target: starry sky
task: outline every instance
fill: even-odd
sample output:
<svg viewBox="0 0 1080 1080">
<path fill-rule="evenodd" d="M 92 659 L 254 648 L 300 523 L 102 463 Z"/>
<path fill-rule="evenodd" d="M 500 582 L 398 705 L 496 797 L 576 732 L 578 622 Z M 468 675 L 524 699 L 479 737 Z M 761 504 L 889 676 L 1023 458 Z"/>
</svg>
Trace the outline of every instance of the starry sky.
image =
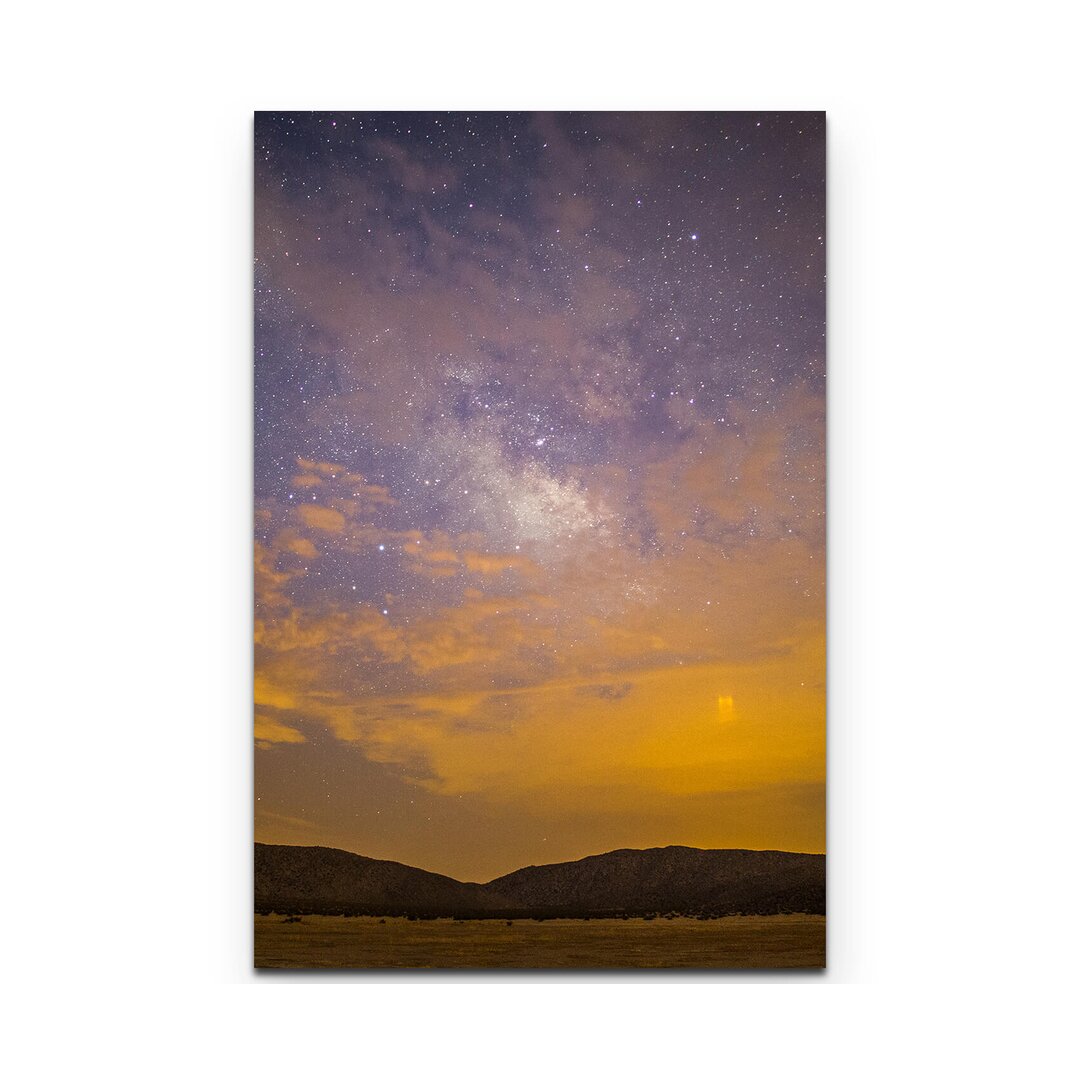
<svg viewBox="0 0 1080 1080">
<path fill-rule="evenodd" d="M 622 847 L 677 845 L 825 850 L 825 131 L 821 113 L 337 113 L 257 113 L 255 121 L 255 834 L 261 842 L 330 845 L 471 880 Z"/>
</svg>

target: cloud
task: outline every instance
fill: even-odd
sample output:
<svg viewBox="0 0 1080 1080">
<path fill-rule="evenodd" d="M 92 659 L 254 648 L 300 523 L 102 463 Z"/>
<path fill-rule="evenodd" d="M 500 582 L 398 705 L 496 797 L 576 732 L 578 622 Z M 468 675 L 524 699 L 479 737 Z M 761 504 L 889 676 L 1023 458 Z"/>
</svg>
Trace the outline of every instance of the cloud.
<svg viewBox="0 0 1080 1080">
<path fill-rule="evenodd" d="M 296 515 L 307 527 L 331 533 L 340 533 L 344 532 L 346 520 L 345 515 L 339 511 L 331 508 L 313 504 L 304 504 L 296 508 Z"/>
<path fill-rule="evenodd" d="M 754 683 L 747 683 L 740 714 L 728 710 L 724 724 L 717 724 L 717 687 L 739 677 L 731 666 L 660 667 L 638 673 L 634 693 L 597 694 L 598 684 L 560 681 L 491 694 L 386 699 L 354 705 L 349 733 L 376 762 L 424 763 L 431 775 L 416 781 L 429 790 L 445 795 L 480 793 L 497 802 L 533 807 L 547 798 L 569 807 L 612 810 L 661 793 L 676 796 L 737 791 L 766 785 L 818 783 L 823 779 L 824 701 L 820 691 L 799 686 L 797 676 L 804 656 L 777 658 L 762 666 Z"/>
<path fill-rule="evenodd" d="M 319 551 L 309 538 L 298 535 L 292 530 L 283 530 L 275 540 L 275 547 L 281 551 L 286 551 L 306 559 L 313 559 L 319 557 Z"/>
<path fill-rule="evenodd" d="M 622 700 L 633 688 L 633 682 L 623 682 L 616 684 L 591 684 L 578 687 L 577 692 L 583 695 L 611 701 Z"/>
<path fill-rule="evenodd" d="M 432 579 L 456 577 L 463 561 L 456 551 L 446 545 L 452 541 L 446 534 L 437 533 L 425 542 L 425 538 L 419 537 L 404 546 L 403 550 L 407 560 L 408 568 L 414 572 Z"/>
<path fill-rule="evenodd" d="M 327 477 L 334 477 L 346 471 L 343 466 L 337 465 L 332 463 L 313 460 L 302 457 L 297 457 L 297 465 L 306 472 L 320 474 Z"/>
<path fill-rule="evenodd" d="M 371 150 L 384 159 L 390 165 L 390 174 L 403 189 L 408 192 L 433 194 L 457 185 L 457 172 L 448 162 L 410 152 L 398 144 L 388 139 L 373 139 L 370 144 Z"/>
<path fill-rule="evenodd" d="M 307 741 L 302 732 L 283 723 L 263 711 L 256 711 L 254 721 L 254 735 L 257 745 L 264 749 L 273 744 L 288 744 L 303 743 Z"/>
<path fill-rule="evenodd" d="M 294 694 L 271 681 L 261 671 L 257 670 L 254 679 L 254 700 L 256 705 L 265 705 L 275 708 L 287 710 L 295 708 L 299 702 Z"/>
<path fill-rule="evenodd" d="M 496 576 L 510 570 L 527 571 L 533 569 L 533 565 L 529 559 L 516 555 L 487 554 L 473 551 L 465 551 L 462 556 L 462 560 L 469 571 L 483 575 Z"/>
</svg>

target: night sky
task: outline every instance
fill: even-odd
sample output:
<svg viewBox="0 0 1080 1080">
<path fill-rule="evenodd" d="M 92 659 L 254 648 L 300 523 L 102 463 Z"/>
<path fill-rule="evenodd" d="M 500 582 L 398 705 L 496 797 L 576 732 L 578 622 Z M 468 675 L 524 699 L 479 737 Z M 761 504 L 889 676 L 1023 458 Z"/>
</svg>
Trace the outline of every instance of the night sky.
<svg viewBox="0 0 1080 1080">
<path fill-rule="evenodd" d="M 824 851 L 825 600 L 824 595 L 825 147 L 823 114 L 366 114 L 257 114 L 255 124 L 255 712 L 256 840 L 329 845 L 473 880 L 617 848 L 671 844 Z"/>
</svg>

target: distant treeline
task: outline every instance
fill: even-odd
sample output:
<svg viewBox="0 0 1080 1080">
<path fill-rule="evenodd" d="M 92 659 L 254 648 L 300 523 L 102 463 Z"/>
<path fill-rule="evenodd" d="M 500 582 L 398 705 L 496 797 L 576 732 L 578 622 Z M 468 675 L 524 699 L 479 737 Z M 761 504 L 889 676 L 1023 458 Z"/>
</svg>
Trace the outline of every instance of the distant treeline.
<svg viewBox="0 0 1080 1080">
<path fill-rule="evenodd" d="M 543 921 L 553 919 L 624 919 L 693 918 L 703 920 L 752 915 L 825 914 L 824 899 L 817 903 L 810 901 L 793 906 L 789 903 L 762 904 L 721 910 L 685 910 L 671 911 L 613 909 L 607 910 L 565 908 L 476 910 L 469 911 L 421 910 L 406 907 L 378 908 L 359 905 L 283 901 L 258 903 L 254 911 L 259 915 L 322 915 L 331 916 L 404 918 L 415 921 L 450 919 L 457 921 L 476 920 L 524 920 Z"/>
</svg>

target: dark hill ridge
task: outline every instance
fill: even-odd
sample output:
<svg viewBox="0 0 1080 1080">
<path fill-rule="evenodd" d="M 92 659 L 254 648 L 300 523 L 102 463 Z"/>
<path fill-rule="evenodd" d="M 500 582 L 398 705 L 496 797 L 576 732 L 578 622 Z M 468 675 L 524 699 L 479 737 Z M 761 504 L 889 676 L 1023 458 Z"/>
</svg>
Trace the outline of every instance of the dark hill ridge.
<svg viewBox="0 0 1080 1080">
<path fill-rule="evenodd" d="M 255 848 L 254 894 L 256 910 L 338 910 L 386 914 L 415 911 L 451 914 L 459 910 L 483 909 L 490 904 L 482 886 L 462 883 L 450 878 L 395 862 L 372 859 L 334 848 L 257 844 Z"/>
<path fill-rule="evenodd" d="M 612 910 L 747 913 L 805 912 L 825 913 L 825 855 L 734 849 L 709 850 L 672 846 L 642 850 L 623 849 L 571 862 L 524 868 L 492 881 L 486 886 L 523 908 L 561 907 L 582 910 Z"/>
<path fill-rule="evenodd" d="M 734 849 L 709 850 L 675 846 L 642 850 L 622 849 L 569 862 L 526 867 L 480 886 L 393 862 L 372 859 L 331 848 L 255 844 L 255 907 L 257 911 L 481 916 L 508 915 L 642 915 L 654 913 L 727 914 L 825 913 L 825 855 Z"/>
</svg>

